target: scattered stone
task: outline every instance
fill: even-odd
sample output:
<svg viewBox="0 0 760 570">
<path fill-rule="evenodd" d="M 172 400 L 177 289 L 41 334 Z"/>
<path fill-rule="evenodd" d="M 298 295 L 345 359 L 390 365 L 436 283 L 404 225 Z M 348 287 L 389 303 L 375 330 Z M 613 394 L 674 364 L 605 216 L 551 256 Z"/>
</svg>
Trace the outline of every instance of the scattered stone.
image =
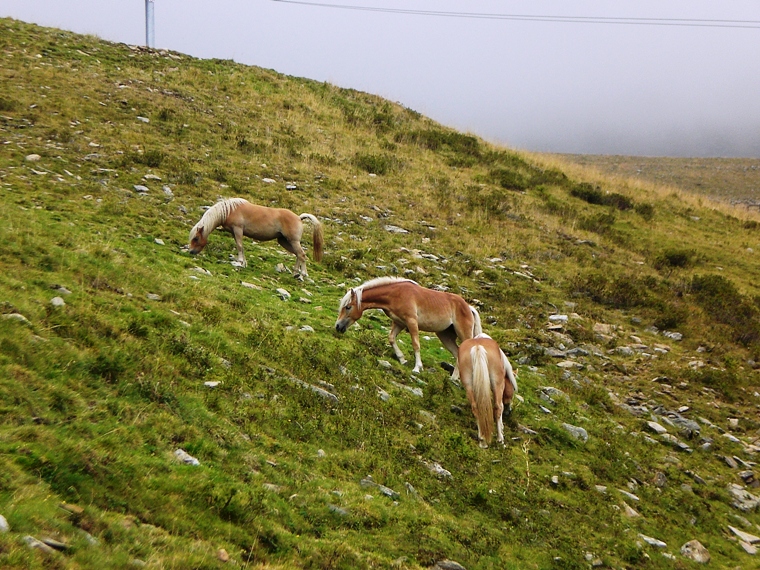
<svg viewBox="0 0 760 570">
<path fill-rule="evenodd" d="M 638 536 L 645 542 L 651 546 L 662 549 L 667 547 L 666 543 L 655 538 L 650 537 L 640 533 Z"/>
<path fill-rule="evenodd" d="M 543 400 L 553 405 L 557 403 L 555 399 L 562 399 L 568 402 L 570 401 L 570 397 L 562 391 L 556 388 L 549 386 L 539 388 L 540 392 L 539 397 Z"/>
<path fill-rule="evenodd" d="M 297 189 L 297 185 L 295 184 L 287 184 L 286 186 L 286 190 L 292 191 Z"/>
<path fill-rule="evenodd" d="M 62 297 L 53 297 L 55 298 L 51 299 L 51 304 L 55 307 L 62 307 L 66 304 Z"/>
<path fill-rule="evenodd" d="M 73 293 L 65 287 L 56 285 L 51 287 L 52 288 L 63 295 L 69 295 Z"/>
<path fill-rule="evenodd" d="M 37 162 L 41 160 L 41 156 L 38 154 L 30 154 L 25 157 L 26 162 Z"/>
<path fill-rule="evenodd" d="M 219 381 L 207 381 L 203 384 L 207 387 L 214 388 L 218 386 L 221 382 Z"/>
<path fill-rule="evenodd" d="M 733 507 L 744 512 L 753 512 L 760 504 L 760 498 L 751 494 L 741 486 L 736 484 L 729 484 L 728 491 L 734 500 L 731 503 Z"/>
<path fill-rule="evenodd" d="M 291 376 L 290 381 L 293 383 L 301 387 L 312 391 L 322 397 L 335 403 L 339 402 L 338 396 L 323 388 L 310 384 L 299 379 Z"/>
<path fill-rule="evenodd" d="M 733 435 L 728 433 L 723 433 L 722 436 L 734 443 L 741 443 L 741 440 Z"/>
<path fill-rule="evenodd" d="M 269 184 L 277 182 L 274 179 L 270 178 L 262 178 L 262 182 Z"/>
<path fill-rule="evenodd" d="M 527 427 L 520 424 L 518 424 L 518 428 L 517 429 L 521 432 L 525 434 L 534 436 L 539 434 L 537 432 Z"/>
<path fill-rule="evenodd" d="M 630 492 L 620 489 L 618 489 L 618 493 L 619 492 L 623 495 L 631 500 L 636 502 L 640 502 L 640 498 L 636 495 Z"/>
<path fill-rule="evenodd" d="M 391 395 L 380 387 L 377 388 L 378 392 L 378 395 L 382 401 L 386 402 L 390 400 L 391 399 Z"/>
<path fill-rule="evenodd" d="M 407 491 L 407 494 L 411 495 L 415 498 L 419 498 L 419 496 L 416 490 L 412 485 L 411 483 L 407 482 L 405 482 L 405 487 Z"/>
<path fill-rule="evenodd" d="M 667 484 L 667 478 L 665 474 L 661 472 L 657 472 L 653 479 L 653 484 L 660 489 L 664 488 Z"/>
<path fill-rule="evenodd" d="M 241 281 L 241 285 L 246 288 L 258 290 L 262 290 L 262 287 L 259 286 L 255 284 L 250 283 L 243 281 Z"/>
<path fill-rule="evenodd" d="M 576 439 L 584 442 L 584 443 L 588 441 L 588 433 L 584 428 L 571 425 L 567 423 L 562 423 L 562 428 L 566 430 L 572 436 Z"/>
<path fill-rule="evenodd" d="M 404 234 L 409 233 L 409 231 L 405 229 L 398 226 L 392 225 L 385 225 L 384 228 L 387 231 L 391 233 L 395 233 Z"/>
<path fill-rule="evenodd" d="M 729 525 L 728 528 L 741 540 L 747 543 L 752 544 L 760 543 L 760 537 L 747 533 Z"/>
<path fill-rule="evenodd" d="M 283 487 L 275 484 L 267 483 L 265 483 L 261 485 L 263 489 L 268 491 L 271 492 L 278 494 L 283 490 Z"/>
<path fill-rule="evenodd" d="M 378 364 L 382 367 L 387 369 L 391 369 L 392 368 L 392 364 L 388 361 L 383 359 L 378 359 Z"/>
<path fill-rule="evenodd" d="M 381 485 L 373 481 L 373 477 L 369 475 L 360 481 L 361 488 L 371 488 L 377 490 L 384 495 L 394 500 L 398 500 L 400 498 L 400 494 L 393 490 L 388 487 Z"/>
<path fill-rule="evenodd" d="M 158 245 L 164 246 L 165 244 L 165 243 L 162 239 L 158 238 L 156 238 L 155 240 L 154 238 L 154 243 L 156 243 Z"/>
<path fill-rule="evenodd" d="M 398 388 L 405 390 L 409 392 L 418 397 L 423 397 L 424 394 L 422 389 L 417 387 L 413 387 L 393 381 L 391 383 Z"/>
<path fill-rule="evenodd" d="M 230 558 L 230 557 L 226 550 L 222 548 L 217 551 L 217 559 L 224 563 L 229 562 Z"/>
<path fill-rule="evenodd" d="M 26 317 L 19 313 L 11 313 L 2 315 L 3 319 L 16 321 L 25 324 L 31 324 L 29 320 Z"/>
<path fill-rule="evenodd" d="M 681 555 L 698 563 L 705 564 L 710 563 L 711 557 L 708 551 L 699 541 L 695 539 L 688 542 L 683 545 L 680 550 Z"/>
<path fill-rule="evenodd" d="M 549 322 L 554 322 L 565 323 L 569 320 L 567 315 L 559 314 L 553 314 L 548 317 Z"/>
<path fill-rule="evenodd" d="M 625 516 L 629 518 L 636 518 L 641 516 L 638 512 L 628 505 L 628 504 L 624 502 L 622 503 L 623 507 L 623 511 Z"/>
<path fill-rule="evenodd" d="M 178 460 L 185 464 L 195 466 L 199 466 L 200 464 L 199 460 L 192 456 L 187 453 L 187 452 L 180 448 L 175 451 L 174 454 Z"/>
<path fill-rule="evenodd" d="M 346 517 L 350 515 L 349 511 L 341 507 L 335 505 L 329 504 L 328 505 L 328 509 L 332 512 L 342 517 Z"/>
<path fill-rule="evenodd" d="M 451 560 L 446 559 L 437 562 L 430 570 L 466 570 L 466 568 L 460 564 L 456 562 Z"/>
<path fill-rule="evenodd" d="M 729 418 L 728 421 L 729 422 L 729 426 L 731 429 L 735 429 L 739 427 L 739 419 L 737 418 Z"/>
<path fill-rule="evenodd" d="M 659 435 L 661 435 L 667 433 L 667 429 L 660 424 L 654 421 L 648 421 L 647 424 L 650 430 Z"/>
<path fill-rule="evenodd" d="M 602 485 L 595 485 L 594 487 L 596 491 L 600 493 L 601 494 L 606 494 L 607 492 L 607 487 Z"/>
<path fill-rule="evenodd" d="M 327 454 L 326 453 L 323 449 L 318 449 L 317 452 L 317 456 L 318 458 L 322 458 L 326 457 Z"/>
<path fill-rule="evenodd" d="M 733 469 L 737 469 L 738 468 L 738 464 L 734 458 L 729 456 L 724 456 L 724 460 L 725 462 L 729 467 Z"/>
<path fill-rule="evenodd" d="M 666 337 L 676 341 L 680 341 L 683 339 L 683 335 L 681 333 L 675 332 L 665 331 L 661 334 Z"/>
<path fill-rule="evenodd" d="M 282 263 L 277 263 L 275 267 L 275 272 L 280 273 L 286 272 L 287 270 L 284 264 Z"/>
<path fill-rule="evenodd" d="M 276 291 L 280 297 L 281 299 L 286 301 L 290 299 L 291 298 L 291 294 L 286 290 L 282 288 L 278 288 Z"/>
<path fill-rule="evenodd" d="M 553 475 L 550 480 L 551 482 L 555 487 L 559 485 L 559 478 L 557 475 Z"/>
<path fill-rule="evenodd" d="M 137 120 L 146 124 L 150 122 L 149 118 L 144 117 L 140 116 L 137 116 Z"/>
<path fill-rule="evenodd" d="M 52 548 L 59 551 L 66 551 L 69 547 L 67 544 L 48 537 L 44 537 L 40 539 L 43 543 Z"/>
<path fill-rule="evenodd" d="M 149 293 L 145 296 L 150 300 L 157 301 L 161 301 L 162 299 L 162 297 L 160 295 L 151 293 Z"/>
<path fill-rule="evenodd" d="M 6 518 L 2 515 L 0 515 L 0 533 L 6 533 L 10 531 L 10 527 L 8 523 Z"/>
<path fill-rule="evenodd" d="M 421 463 L 426 467 L 427 467 L 429 471 L 435 475 L 440 478 L 452 478 L 451 472 L 442 467 L 439 463 L 435 462 L 430 462 L 420 459 Z"/>
<path fill-rule="evenodd" d="M 141 194 L 145 194 L 149 193 L 149 188 L 143 185 L 134 185 L 133 187 L 135 191 Z"/>
<path fill-rule="evenodd" d="M 298 330 L 301 332 L 315 332 L 313 327 L 312 327 L 309 325 L 304 325 Z"/>
<path fill-rule="evenodd" d="M 75 504 L 67 503 L 61 503 L 58 507 L 66 511 L 75 517 L 81 517 L 84 512 L 84 508 Z"/>
<path fill-rule="evenodd" d="M 754 555 L 757 553 L 757 548 L 753 545 L 746 542 L 740 540 L 740 545 L 747 554 Z"/>
<path fill-rule="evenodd" d="M 50 555 L 58 554 L 56 553 L 58 552 L 43 542 L 29 535 L 23 537 L 23 540 L 27 545 L 30 549 L 34 549 L 39 550 L 44 553 Z"/>
</svg>

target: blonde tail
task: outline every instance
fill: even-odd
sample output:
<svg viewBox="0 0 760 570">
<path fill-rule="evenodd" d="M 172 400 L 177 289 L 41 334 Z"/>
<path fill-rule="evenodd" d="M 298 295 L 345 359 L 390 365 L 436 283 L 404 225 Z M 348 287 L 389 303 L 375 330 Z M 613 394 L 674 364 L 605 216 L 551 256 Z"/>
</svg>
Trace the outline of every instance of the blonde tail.
<svg viewBox="0 0 760 570">
<path fill-rule="evenodd" d="M 494 429 L 493 400 L 493 396 L 489 371 L 489 365 L 487 351 L 481 346 L 474 346 L 470 351 L 470 356 L 472 364 L 472 386 L 477 409 L 476 418 L 480 434 L 484 442 L 490 443 Z"/>
<path fill-rule="evenodd" d="M 474 337 L 482 334 L 482 326 L 480 317 L 479 313 L 475 307 L 470 306 L 471 311 L 473 315 L 474 320 L 473 331 L 473 335 Z"/>
<path fill-rule="evenodd" d="M 321 223 L 313 214 L 303 213 L 299 217 L 302 221 L 306 220 L 310 221 L 313 227 L 313 253 L 315 261 L 320 262 L 323 256 L 323 249 L 324 243 L 323 228 Z"/>
</svg>

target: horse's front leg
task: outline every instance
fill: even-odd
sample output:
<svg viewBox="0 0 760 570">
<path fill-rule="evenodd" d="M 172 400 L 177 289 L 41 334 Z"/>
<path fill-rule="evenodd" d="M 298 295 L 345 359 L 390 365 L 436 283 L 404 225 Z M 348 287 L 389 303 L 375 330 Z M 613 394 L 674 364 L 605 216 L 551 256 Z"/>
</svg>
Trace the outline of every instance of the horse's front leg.
<svg viewBox="0 0 760 570">
<path fill-rule="evenodd" d="M 415 357 L 415 366 L 411 373 L 416 374 L 422 371 L 423 367 L 421 359 L 418 324 L 416 320 L 411 320 L 406 323 L 411 339 Z"/>
<path fill-rule="evenodd" d="M 389 335 L 389 340 L 395 354 L 401 364 L 405 364 L 407 361 L 404 356 L 402 352 L 398 346 L 396 342 L 396 338 L 398 334 L 404 330 L 404 327 L 394 321 Z"/>
<path fill-rule="evenodd" d="M 244 255 L 243 244 L 243 227 L 233 227 L 233 235 L 236 243 L 238 255 L 237 260 L 243 267 L 247 267 L 247 263 Z"/>
</svg>

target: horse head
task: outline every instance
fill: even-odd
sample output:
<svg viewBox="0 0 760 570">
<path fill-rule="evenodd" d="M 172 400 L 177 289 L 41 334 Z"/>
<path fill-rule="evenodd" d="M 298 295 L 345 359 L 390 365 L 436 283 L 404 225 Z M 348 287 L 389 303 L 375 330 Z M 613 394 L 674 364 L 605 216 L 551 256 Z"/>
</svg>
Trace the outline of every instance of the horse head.
<svg viewBox="0 0 760 570">
<path fill-rule="evenodd" d="M 356 292 L 355 289 L 350 289 L 348 293 L 343 298 L 340 305 L 338 318 L 336 322 L 335 327 L 338 332 L 343 333 L 357 320 L 361 317 L 362 312 L 359 307 L 360 301 Z"/>
<path fill-rule="evenodd" d="M 188 251 L 192 254 L 197 254 L 201 252 L 206 245 L 209 237 L 204 235 L 204 226 L 196 226 L 191 231 L 189 237 Z"/>
</svg>

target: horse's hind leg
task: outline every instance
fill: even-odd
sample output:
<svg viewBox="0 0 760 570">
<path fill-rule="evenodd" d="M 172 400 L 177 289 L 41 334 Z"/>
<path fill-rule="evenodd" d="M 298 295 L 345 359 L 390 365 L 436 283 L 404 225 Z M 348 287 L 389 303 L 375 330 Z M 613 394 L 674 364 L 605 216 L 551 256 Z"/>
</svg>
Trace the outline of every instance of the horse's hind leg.
<svg viewBox="0 0 760 570">
<path fill-rule="evenodd" d="M 456 341 L 457 335 L 453 326 L 440 332 L 436 332 L 436 334 L 446 349 L 453 355 L 456 361 L 458 354 L 458 347 Z M 459 372 L 458 361 L 452 374 L 452 380 L 459 380 Z"/>
<path fill-rule="evenodd" d="M 403 326 L 395 322 L 393 322 L 391 330 L 389 336 L 389 340 L 392 347 L 396 356 L 401 364 L 405 364 L 407 362 L 402 352 L 398 346 L 396 342 L 396 338 L 398 334 L 404 330 Z"/>
<path fill-rule="evenodd" d="M 306 255 L 299 241 L 289 240 L 283 236 L 279 236 L 277 239 L 279 244 L 285 249 L 296 256 L 296 262 L 294 270 L 294 277 L 304 277 L 308 276 L 306 265 Z"/>
</svg>

